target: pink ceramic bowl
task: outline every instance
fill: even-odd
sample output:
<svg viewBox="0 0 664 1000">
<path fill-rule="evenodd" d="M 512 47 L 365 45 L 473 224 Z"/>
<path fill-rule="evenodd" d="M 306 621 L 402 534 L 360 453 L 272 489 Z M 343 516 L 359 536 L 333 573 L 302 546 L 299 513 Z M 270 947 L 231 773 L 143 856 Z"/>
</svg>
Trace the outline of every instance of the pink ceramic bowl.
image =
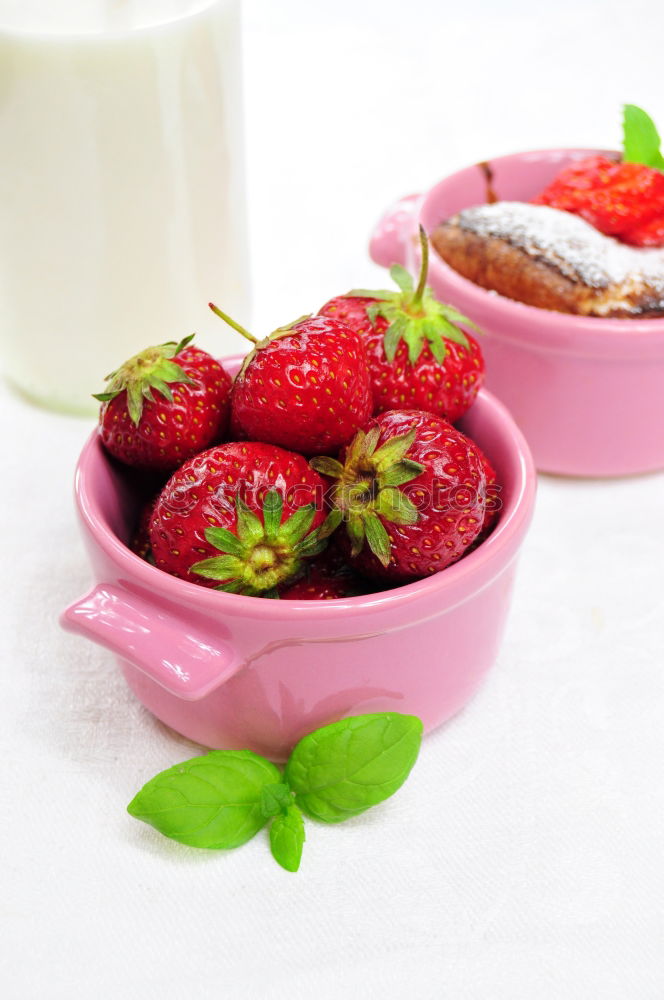
<svg viewBox="0 0 664 1000">
<path fill-rule="evenodd" d="M 634 320 L 580 317 L 532 307 L 489 292 L 457 274 L 433 252 L 430 258 L 429 284 L 443 301 L 451 302 L 483 328 L 482 347 L 486 358 L 487 385 L 507 406 L 527 438 L 539 470 L 569 475 L 604 476 L 640 473 L 664 467 L 664 319 Z M 424 195 L 409 196 L 398 203 L 382 218 L 371 239 L 370 254 L 383 267 L 399 262 L 414 272 L 419 266 L 417 228 L 420 221 L 428 233 L 458 210 L 486 201 L 487 189 L 484 170 L 477 164 L 449 176 Z M 528 201 L 542 190 L 562 167 L 597 150 L 566 149 L 520 153 L 491 160 L 494 189 L 499 199 Z"/>
<path fill-rule="evenodd" d="M 494 464 L 502 487 L 502 508 L 496 528 L 483 544 L 455 565 L 430 578 L 383 593 L 332 601 L 277 601 L 227 594 L 178 580 L 137 557 L 126 547 L 138 512 L 129 472 L 108 458 L 95 430 L 82 451 L 76 474 L 76 500 L 96 583 L 90 592 L 63 612 L 62 626 L 87 636 L 116 654 L 128 684 L 144 705 L 166 724 L 202 745 L 221 748 L 251 748 L 276 760 L 285 759 L 292 745 L 308 731 L 349 714 L 388 710 L 418 714 L 430 730 L 458 711 L 468 701 L 497 655 L 509 604 L 517 554 L 526 534 L 533 510 L 536 478 L 528 447 L 505 407 L 484 390 L 460 426 L 480 443 Z"/>
</svg>

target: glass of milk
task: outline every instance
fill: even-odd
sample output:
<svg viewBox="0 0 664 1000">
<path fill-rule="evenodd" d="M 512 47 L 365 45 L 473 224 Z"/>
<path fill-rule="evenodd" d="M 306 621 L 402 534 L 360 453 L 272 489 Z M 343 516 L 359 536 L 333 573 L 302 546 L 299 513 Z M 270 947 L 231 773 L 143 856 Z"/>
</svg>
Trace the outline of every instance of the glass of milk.
<svg viewBox="0 0 664 1000">
<path fill-rule="evenodd" d="M 0 0 L 0 367 L 29 399 L 70 412 L 93 412 L 98 405 L 89 395 L 102 390 L 104 376 L 141 348 L 198 332 L 197 343 L 218 354 L 242 348 L 206 308 L 212 299 L 245 325 L 249 318 L 244 182 L 239 0 L 4 0 Z"/>
</svg>

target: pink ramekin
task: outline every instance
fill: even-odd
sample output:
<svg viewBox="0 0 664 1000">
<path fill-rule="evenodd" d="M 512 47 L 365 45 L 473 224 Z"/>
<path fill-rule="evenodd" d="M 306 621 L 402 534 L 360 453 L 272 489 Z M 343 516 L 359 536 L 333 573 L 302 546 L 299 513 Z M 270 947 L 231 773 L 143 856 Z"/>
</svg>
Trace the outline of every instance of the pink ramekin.
<svg viewBox="0 0 664 1000">
<path fill-rule="evenodd" d="M 430 256 L 429 282 L 440 299 L 454 304 L 480 326 L 485 334 L 481 341 L 487 365 L 487 387 L 505 403 L 528 440 L 538 469 L 554 473 L 585 476 L 605 476 L 641 473 L 664 467 L 664 319 L 637 320 L 582 317 L 531 307 L 487 291 L 461 276 L 432 252 Z M 464 208 L 487 201 L 486 174 L 478 164 L 449 175 L 427 193 L 404 198 L 388 211 L 375 230 L 369 247 L 373 260 L 386 267 L 398 262 L 415 272 L 419 267 L 418 222 L 430 233 L 442 221 Z M 490 160 L 494 189 L 499 199 L 528 201 L 543 189 L 563 166 L 598 150 L 565 149 L 519 153 Z"/>
<path fill-rule="evenodd" d="M 418 714 L 428 730 L 438 725 L 466 704 L 497 655 L 508 609 L 517 556 L 531 520 L 537 480 L 527 445 L 506 409 L 484 390 L 460 425 L 484 448 L 497 470 L 503 505 L 496 528 L 486 541 L 457 564 L 430 578 L 386 592 L 343 600 L 319 601 L 275 601 L 223 593 L 176 579 L 133 554 L 126 544 L 137 518 L 137 501 L 130 484 L 131 474 L 107 457 L 95 430 L 83 449 L 76 472 L 75 491 L 79 515 L 96 582 L 89 593 L 64 611 L 61 622 L 66 629 L 79 632 L 117 654 L 128 685 L 144 705 L 166 724 L 201 745 L 220 748 L 250 748 L 276 760 L 285 759 L 294 743 L 310 730 L 347 715 L 388 710 Z M 235 359 L 224 364 L 231 370 L 239 366 Z"/>
</svg>

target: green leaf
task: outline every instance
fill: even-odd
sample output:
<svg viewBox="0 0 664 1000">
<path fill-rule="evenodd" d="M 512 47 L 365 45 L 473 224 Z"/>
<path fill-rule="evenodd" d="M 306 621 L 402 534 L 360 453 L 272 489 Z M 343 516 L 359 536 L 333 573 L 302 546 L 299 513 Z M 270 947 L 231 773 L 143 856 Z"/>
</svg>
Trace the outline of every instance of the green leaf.
<svg viewBox="0 0 664 1000">
<path fill-rule="evenodd" d="M 416 429 L 412 428 L 410 431 L 402 435 L 397 435 L 385 441 L 375 453 L 373 457 L 375 462 L 380 469 L 386 469 L 403 459 L 413 444 L 416 436 Z"/>
<path fill-rule="evenodd" d="M 403 314 L 399 314 L 389 325 L 384 334 L 383 343 L 385 353 L 388 360 L 393 361 L 398 347 L 401 340 L 407 330 L 409 325 L 407 317 Z"/>
<path fill-rule="evenodd" d="M 140 382 L 136 381 L 131 381 L 127 387 L 127 408 L 131 419 L 136 427 L 140 423 L 143 407 L 143 396 Z"/>
<path fill-rule="evenodd" d="M 252 547 L 259 543 L 264 537 L 264 529 L 263 525 L 255 513 L 251 511 L 247 505 L 238 494 L 236 498 L 237 530 L 237 534 L 241 542 L 248 548 Z"/>
<path fill-rule="evenodd" d="M 398 486 L 411 481 L 424 471 L 424 465 L 409 459 L 403 459 L 388 467 L 388 469 L 380 475 L 380 484 L 382 488 L 394 486 Z"/>
<path fill-rule="evenodd" d="M 119 395 L 122 390 L 117 390 L 115 391 L 111 391 L 100 393 L 92 394 L 92 397 L 96 399 L 101 402 L 109 401 L 115 398 Z"/>
<path fill-rule="evenodd" d="M 468 339 L 464 332 L 445 318 L 441 316 L 437 318 L 436 322 L 440 329 L 440 333 L 448 339 L 457 343 L 469 350 L 470 346 Z"/>
<path fill-rule="evenodd" d="M 262 788 L 280 782 L 282 776 L 276 766 L 253 752 L 245 751 L 216 751 L 181 763 L 158 774 L 141 789 L 128 806 L 130 815 L 153 826 L 165 836 L 193 847 L 225 849 L 241 846 L 267 823 L 261 807 Z"/>
<path fill-rule="evenodd" d="M 154 373 L 158 378 L 171 383 L 183 383 L 194 384 L 195 380 L 188 376 L 180 365 L 173 361 L 166 359 L 162 359 L 158 365 Z"/>
<path fill-rule="evenodd" d="M 152 389 L 159 392 L 168 402 L 173 402 L 173 395 L 170 388 L 166 382 L 156 376 L 152 376 L 149 383 L 146 384 L 143 389 L 143 395 L 153 401 Z"/>
<path fill-rule="evenodd" d="M 656 169 L 664 170 L 664 159 L 660 151 L 660 137 L 654 123 L 648 114 L 636 105 L 626 104 L 623 109 L 623 161 L 639 163 Z"/>
<path fill-rule="evenodd" d="M 245 585 L 242 579 L 234 579 L 230 581 L 222 584 L 215 588 L 215 589 L 222 592 L 239 594 L 245 592 Z"/>
<path fill-rule="evenodd" d="M 179 343 L 175 345 L 174 355 L 178 354 L 193 341 L 196 335 L 197 334 L 193 333 L 182 339 Z"/>
<path fill-rule="evenodd" d="M 210 557 L 193 564 L 190 568 L 191 571 L 208 579 L 223 581 L 229 581 L 234 580 L 242 574 L 243 564 L 236 556 L 228 555 Z"/>
<path fill-rule="evenodd" d="M 359 429 L 347 447 L 346 456 L 346 465 L 356 464 L 364 454 L 365 450 L 366 433 L 361 429 Z"/>
<path fill-rule="evenodd" d="M 287 544 L 294 545 L 302 539 L 306 535 L 310 528 L 315 515 L 315 503 L 310 503 L 300 508 L 294 512 L 282 526 L 279 535 L 279 539 Z"/>
<path fill-rule="evenodd" d="M 269 490 L 265 496 L 263 504 L 263 512 L 264 532 L 266 540 L 271 543 L 275 541 L 280 528 L 283 508 L 283 501 L 280 493 L 276 490 Z"/>
<path fill-rule="evenodd" d="M 364 445 L 365 455 L 369 457 L 373 456 L 380 436 L 380 427 L 375 424 L 366 434 L 364 440 Z"/>
<path fill-rule="evenodd" d="M 395 293 L 390 290 L 378 290 L 354 289 L 344 295 L 341 297 L 356 298 L 367 298 L 379 300 L 388 300 L 394 297 Z"/>
<path fill-rule="evenodd" d="M 401 265 L 395 264 L 390 269 L 389 273 L 393 280 L 398 286 L 403 293 L 412 293 L 414 288 L 414 283 L 411 274 L 404 268 Z M 391 297 L 395 297 L 393 292 Z"/>
<path fill-rule="evenodd" d="M 292 794 L 288 786 L 282 782 L 277 783 L 264 786 L 261 791 L 261 808 L 265 819 L 270 818 L 287 809 L 293 802 Z"/>
<path fill-rule="evenodd" d="M 378 558 L 382 565 L 386 567 L 390 564 L 391 548 L 389 537 L 385 528 L 380 519 L 376 514 L 370 513 L 365 516 L 364 523 L 366 538 L 368 544 L 373 554 Z"/>
<path fill-rule="evenodd" d="M 297 806 L 293 804 L 289 806 L 285 814 L 277 816 L 270 827 L 270 844 L 273 857 L 284 869 L 290 872 L 295 872 L 299 869 L 305 836 L 303 817 Z"/>
<path fill-rule="evenodd" d="M 323 552 L 327 546 L 327 540 L 320 537 L 318 532 L 313 532 L 294 545 L 294 551 L 295 555 L 301 558 L 310 558 Z"/>
<path fill-rule="evenodd" d="M 246 553 L 245 548 L 238 538 L 231 532 L 224 528 L 211 526 L 205 529 L 205 535 L 206 541 L 220 551 L 239 558 L 243 558 Z"/>
<path fill-rule="evenodd" d="M 364 545 L 365 535 L 365 528 L 364 521 L 362 517 L 351 516 L 347 522 L 347 531 L 351 544 L 351 555 L 356 556 L 361 552 Z"/>
<path fill-rule="evenodd" d="M 377 510 L 380 515 L 392 523 L 412 525 L 418 522 L 419 512 L 408 496 L 395 487 L 386 487 L 379 492 L 377 503 Z M 367 538 L 369 533 L 367 526 Z"/>
<path fill-rule="evenodd" d="M 422 321 L 414 321 L 410 325 L 410 329 L 405 337 L 408 349 L 408 359 L 411 365 L 414 365 L 420 356 L 423 348 L 425 339 L 423 329 L 423 325 Z"/>
<path fill-rule="evenodd" d="M 482 333 L 481 328 L 467 316 L 461 313 L 453 307 L 443 303 L 436 302 L 441 315 L 452 323 L 462 325 L 468 327 L 478 334 Z"/>
<path fill-rule="evenodd" d="M 418 755 L 423 729 L 422 722 L 417 717 L 388 712 L 347 718 L 318 730 L 305 737 L 296 745 L 287 764 L 284 776 L 295 796 L 297 805 L 307 814 L 324 822 L 339 822 L 361 813 L 392 795 L 405 781 Z"/>
<path fill-rule="evenodd" d="M 334 508 L 327 516 L 325 520 L 318 530 L 318 537 L 323 540 L 329 538 L 340 525 L 343 518 L 342 512 L 338 508 Z"/>
<path fill-rule="evenodd" d="M 317 456 L 310 460 L 309 465 L 317 472 L 330 478 L 340 478 L 343 473 L 343 465 L 337 460 L 333 458 L 325 456 Z"/>
</svg>

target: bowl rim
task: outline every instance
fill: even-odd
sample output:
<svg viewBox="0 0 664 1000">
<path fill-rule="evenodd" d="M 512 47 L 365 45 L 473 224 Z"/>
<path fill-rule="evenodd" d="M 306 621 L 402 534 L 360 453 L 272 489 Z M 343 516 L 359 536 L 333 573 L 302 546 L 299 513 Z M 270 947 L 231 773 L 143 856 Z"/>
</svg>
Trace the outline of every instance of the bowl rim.
<svg viewBox="0 0 664 1000">
<path fill-rule="evenodd" d="M 488 413 L 508 444 L 516 475 L 512 496 L 503 509 L 495 529 L 475 550 L 444 570 L 429 577 L 385 591 L 355 597 L 324 600 L 297 600 L 279 601 L 226 593 L 174 577 L 135 554 L 116 536 L 100 512 L 91 495 L 92 478 L 95 462 L 110 461 L 96 427 L 90 434 L 80 454 L 76 468 L 74 487 L 77 509 L 90 538 L 119 569 L 123 578 L 184 606 L 196 603 L 201 612 L 256 616 L 256 601 L 261 600 L 261 617 L 270 620 L 298 619 L 303 616 L 320 618 L 326 621 L 364 613 L 369 609 L 401 606 L 416 600 L 427 593 L 449 593 L 458 598 L 445 607 L 446 612 L 467 598 L 459 595 L 473 578 L 477 577 L 477 586 L 473 593 L 487 586 L 511 561 L 522 542 L 532 517 L 537 483 L 537 477 L 531 453 L 524 437 L 506 407 L 486 389 L 480 389 L 477 401 Z M 237 362 L 236 358 L 222 358 L 220 362 L 229 367 Z"/>
<path fill-rule="evenodd" d="M 584 346 L 605 346 L 608 338 L 628 338 L 631 343 L 635 341 L 641 345 L 646 341 L 651 345 L 654 340 L 664 342 L 664 317 L 647 319 L 591 317 L 559 312 L 529 305 L 485 289 L 459 274 L 434 252 L 430 254 L 429 263 L 430 273 L 440 274 L 451 289 L 450 299 L 456 294 L 483 309 L 490 309 L 507 322 L 516 318 L 538 326 L 538 336 L 550 334 L 554 340 L 559 340 L 561 322 L 567 328 L 573 328 L 575 337 L 584 336 Z M 530 159 L 547 159 L 551 160 L 578 159 L 588 155 L 615 154 L 616 150 L 576 147 L 562 147 L 517 152 L 490 158 L 485 161 L 491 167 L 500 164 L 518 163 Z M 480 168 L 480 163 L 474 163 L 448 174 L 422 195 L 417 214 L 423 223 L 434 213 L 435 205 L 450 182 L 465 174 Z M 514 336 L 515 341 L 524 337 Z"/>
</svg>

